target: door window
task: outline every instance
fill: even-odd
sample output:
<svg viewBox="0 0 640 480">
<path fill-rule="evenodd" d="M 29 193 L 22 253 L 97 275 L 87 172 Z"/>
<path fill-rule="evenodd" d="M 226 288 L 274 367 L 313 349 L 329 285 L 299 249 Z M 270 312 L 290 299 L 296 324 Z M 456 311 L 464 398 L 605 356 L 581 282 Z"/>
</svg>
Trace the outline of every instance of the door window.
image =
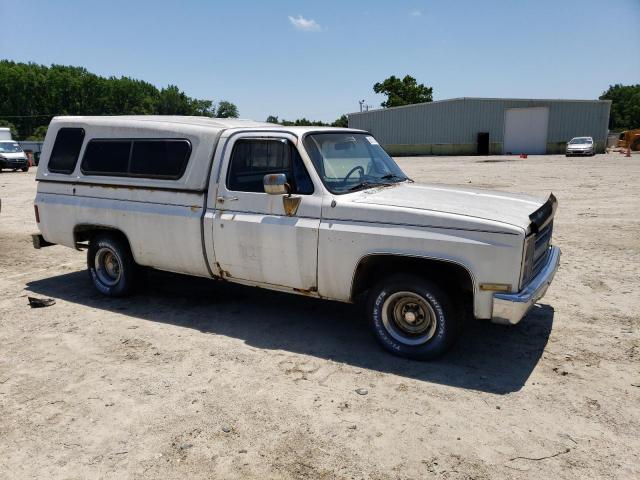
<svg viewBox="0 0 640 480">
<path fill-rule="evenodd" d="M 264 193 L 263 178 L 266 174 L 284 173 L 292 189 L 291 193 L 302 194 L 312 194 L 314 190 L 311 179 L 295 146 L 286 139 L 239 139 L 235 144 L 231 156 L 227 181 L 227 188 L 232 191 Z"/>
</svg>

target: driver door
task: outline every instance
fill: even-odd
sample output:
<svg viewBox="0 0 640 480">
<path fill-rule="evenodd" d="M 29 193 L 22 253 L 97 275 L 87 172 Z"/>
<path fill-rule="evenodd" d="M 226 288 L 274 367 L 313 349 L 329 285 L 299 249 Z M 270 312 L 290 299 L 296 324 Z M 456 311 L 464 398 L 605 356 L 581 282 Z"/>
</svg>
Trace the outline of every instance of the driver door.
<svg viewBox="0 0 640 480">
<path fill-rule="evenodd" d="M 317 256 L 318 234 L 321 212 L 322 190 L 314 184 L 297 149 L 297 138 L 290 134 L 243 132 L 230 138 L 225 150 L 218 186 L 213 223 L 213 242 L 219 275 L 257 284 L 313 291 L 317 291 Z M 269 174 L 285 174 L 290 188 L 290 195 L 275 195 L 264 193 L 263 178 Z M 297 204 L 297 208 L 285 210 L 285 202 Z"/>
</svg>

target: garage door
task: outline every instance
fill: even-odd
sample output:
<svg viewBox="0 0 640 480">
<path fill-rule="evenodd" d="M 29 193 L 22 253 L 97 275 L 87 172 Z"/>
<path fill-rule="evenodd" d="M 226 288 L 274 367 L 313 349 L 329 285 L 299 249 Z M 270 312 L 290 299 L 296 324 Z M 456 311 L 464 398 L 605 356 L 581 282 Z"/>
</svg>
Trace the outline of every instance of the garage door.
<svg viewBox="0 0 640 480">
<path fill-rule="evenodd" d="M 530 154 L 542 154 L 546 153 L 547 134 L 549 111 L 547 107 L 537 107 L 533 108 L 519 108 L 507 109 L 505 113 L 505 123 L 503 152 L 515 154 L 525 153 Z"/>
</svg>

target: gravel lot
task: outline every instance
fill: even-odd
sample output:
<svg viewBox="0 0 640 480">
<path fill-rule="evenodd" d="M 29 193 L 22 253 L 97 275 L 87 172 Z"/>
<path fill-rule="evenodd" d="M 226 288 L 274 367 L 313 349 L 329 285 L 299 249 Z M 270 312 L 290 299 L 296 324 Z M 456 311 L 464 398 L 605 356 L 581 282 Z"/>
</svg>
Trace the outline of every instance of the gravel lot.
<svg viewBox="0 0 640 480">
<path fill-rule="evenodd" d="M 379 349 L 366 327 L 361 308 L 159 272 L 151 274 L 143 291 L 129 299 L 106 299 L 95 292 L 86 274 L 84 253 L 57 246 L 35 251 L 28 235 L 36 231 L 32 203 L 35 191 L 34 172 L 0 174 L 0 478 L 24 478 L 448 478 L 640 478 L 640 156 L 608 155 L 567 159 L 563 156 L 401 158 L 398 163 L 416 180 L 543 194 L 552 190 L 560 201 L 553 242 L 563 249 L 562 266 L 542 303 L 516 328 L 471 321 L 453 352 L 437 362 L 421 363 L 394 358 Z M 56 298 L 55 306 L 36 310 L 28 307 L 27 294 Z"/>
</svg>

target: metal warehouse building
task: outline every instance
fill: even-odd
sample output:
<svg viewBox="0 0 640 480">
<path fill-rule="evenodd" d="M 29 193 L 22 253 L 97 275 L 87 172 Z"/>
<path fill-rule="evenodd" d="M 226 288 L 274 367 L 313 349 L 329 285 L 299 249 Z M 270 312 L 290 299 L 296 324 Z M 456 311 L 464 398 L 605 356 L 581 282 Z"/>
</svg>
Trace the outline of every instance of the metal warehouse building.
<svg viewBox="0 0 640 480">
<path fill-rule="evenodd" d="M 597 143 L 598 151 L 602 152 L 606 146 L 611 100 L 550 100 L 528 99 L 459 98 L 349 114 L 349 127 L 366 130 L 373 134 L 391 155 L 450 155 L 522 153 L 533 154 L 564 153 L 565 143 L 575 136 L 592 136 Z"/>
</svg>

